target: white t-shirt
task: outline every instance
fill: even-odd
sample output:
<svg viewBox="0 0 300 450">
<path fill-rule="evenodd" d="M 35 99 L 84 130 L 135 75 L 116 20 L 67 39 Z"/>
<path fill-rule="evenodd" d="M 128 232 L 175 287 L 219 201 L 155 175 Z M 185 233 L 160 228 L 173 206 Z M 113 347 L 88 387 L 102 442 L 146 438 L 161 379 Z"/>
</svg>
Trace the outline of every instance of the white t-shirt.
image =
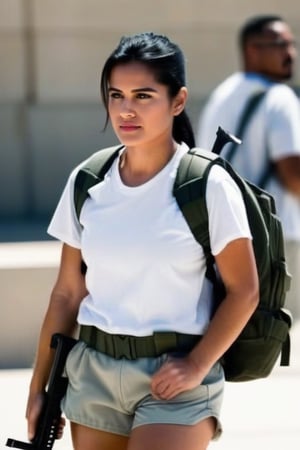
<svg viewBox="0 0 300 450">
<path fill-rule="evenodd" d="M 254 183 L 258 183 L 266 169 L 269 160 L 276 161 L 291 155 L 300 155 L 300 105 L 299 100 L 292 90 L 284 84 L 278 83 L 271 83 L 264 78 L 255 74 L 235 73 L 218 86 L 210 97 L 201 114 L 197 135 L 197 145 L 210 150 L 215 139 L 218 126 L 235 134 L 243 111 L 248 100 L 254 93 L 264 90 L 269 90 L 255 111 L 246 127 L 242 143 L 237 150 L 231 162 L 233 166 L 241 175 Z M 300 241 L 300 199 L 284 189 L 275 177 L 271 177 L 268 183 L 263 187 L 275 197 L 278 214 L 282 221 L 285 238 Z M 230 148 L 227 144 L 221 154 L 225 158 Z"/>
<path fill-rule="evenodd" d="M 70 176 L 48 229 L 52 236 L 80 250 L 87 265 L 86 283 L 89 294 L 81 302 L 78 318 L 80 324 L 93 325 L 107 332 L 140 336 L 149 335 L 156 331 L 174 331 L 201 335 L 209 323 L 212 305 L 210 284 L 205 277 L 205 261 L 202 248 L 195 240 L 172 194 L 172 189 L 179 161 L 188 148 L 182 144 L 169 162 L 153 179 L 137 187 L 129 187 L 123 184 L 119 174 L 118 157 L 102 181 L 89 190 L 90 197 L 86 200 L 81 211 L 80 219 L 83 229 L 78 223 L 74 209 L 73 194 L 74 179 L 79 167 L 74 170 Z M 242 237 L 251 238 L 244 206 L 240 192 L 233 181 L 221 167 L 214 167 L 209 176 L 207 188 L 207 201 L 210 225 L 211 246 L 214 254 L 218 254 L 231 240 Z"/>
</svg>

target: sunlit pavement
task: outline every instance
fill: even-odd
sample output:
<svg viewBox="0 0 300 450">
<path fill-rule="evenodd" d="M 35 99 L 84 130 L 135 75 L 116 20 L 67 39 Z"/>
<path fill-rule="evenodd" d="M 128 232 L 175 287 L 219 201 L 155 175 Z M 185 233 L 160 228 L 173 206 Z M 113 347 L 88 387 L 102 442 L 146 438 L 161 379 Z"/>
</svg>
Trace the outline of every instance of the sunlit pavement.
<svg viewBox="0 0 300 450">
<path fill-rule="evenodd" d="M 266 379 L 243 383 L 227 383 L 226 386 L 222 417 L 224 432 L 220 440 L 210 445 L 211 450 L 300 450 L 300 323 L 299 321 L 292 330 L 292 365 L 288 368 L 276 367 L 270 376 Z M 25 408 L 28 386 L 31 373 L 31 369 L 0 370 L 0 411 L 1 415 L 0 438 L 0 449 L 6 449 L 5 443 L 8 437 L 26 441 L 26 433 Z M 55 442 L 54 449 L 61 450 L 72 450 L 69 429 L 67 428 L 63 439 Z"/>
</svg>

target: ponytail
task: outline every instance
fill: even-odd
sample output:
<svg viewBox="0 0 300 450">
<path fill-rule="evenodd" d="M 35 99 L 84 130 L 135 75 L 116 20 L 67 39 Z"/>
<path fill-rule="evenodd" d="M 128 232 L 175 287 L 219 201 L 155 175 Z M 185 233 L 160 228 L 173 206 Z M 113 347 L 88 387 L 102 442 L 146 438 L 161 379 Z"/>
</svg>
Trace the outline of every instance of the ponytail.
<svg viewBox="0 0 300 450">
<path fill-rule="evenodd" d="M 189 118 L 186 112 L 184 111 L 179 115 L 174 117 L 173 128 L 173 137 L 175 141 L 179 143 L 183 142 L 187 144 L 189 148 L 191 148 L 195 147 L 195 139 L 193 129 Z"/>
</svg>

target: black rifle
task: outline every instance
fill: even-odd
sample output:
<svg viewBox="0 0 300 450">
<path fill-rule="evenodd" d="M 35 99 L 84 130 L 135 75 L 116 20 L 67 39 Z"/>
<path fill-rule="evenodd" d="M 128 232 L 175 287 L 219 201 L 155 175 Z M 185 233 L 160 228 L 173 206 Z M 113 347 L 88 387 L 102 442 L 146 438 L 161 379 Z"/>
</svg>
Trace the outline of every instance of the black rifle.
<svg viewBox="0 0 300 450">
<path fill-rule="evenodd" d="M 13 439 L 8 439 L 5 446 L 28 450 L 47 450 L 52 449 L 56 438 L 62 412 L 60 407 L 60 403 L 66 392 L 68 380 L 64 375 L 64 369 L 67 356 L 77 340 L 57 333 L 52 336 L 50 347 L 55 349 L 55 355 L 50 374 L 48 387 L 45 393 L 44 403 L 38 422 L 36 433 L 32 441 L 29 443 L 24 442 Z"/>
</svg>

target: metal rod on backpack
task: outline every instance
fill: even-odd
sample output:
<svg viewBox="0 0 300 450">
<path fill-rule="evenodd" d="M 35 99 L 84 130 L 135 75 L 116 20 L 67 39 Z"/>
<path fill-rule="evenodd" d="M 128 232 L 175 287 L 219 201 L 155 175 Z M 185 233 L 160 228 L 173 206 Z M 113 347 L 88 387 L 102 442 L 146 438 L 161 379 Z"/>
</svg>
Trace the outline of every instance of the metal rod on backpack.
<svg viewBox="0 0 300 450">
<path fill-rule="evenodd" d="M 213 153 L 220 154 L 225 144 L 231 142 L 235 144 L 239 145 L 243 142 L 241 140 L 232 134 L 226 131 L 219 126 L 217 131 L 216 134 L 217 136 L 213 145 L 212 150 Z"/>
</svg>

